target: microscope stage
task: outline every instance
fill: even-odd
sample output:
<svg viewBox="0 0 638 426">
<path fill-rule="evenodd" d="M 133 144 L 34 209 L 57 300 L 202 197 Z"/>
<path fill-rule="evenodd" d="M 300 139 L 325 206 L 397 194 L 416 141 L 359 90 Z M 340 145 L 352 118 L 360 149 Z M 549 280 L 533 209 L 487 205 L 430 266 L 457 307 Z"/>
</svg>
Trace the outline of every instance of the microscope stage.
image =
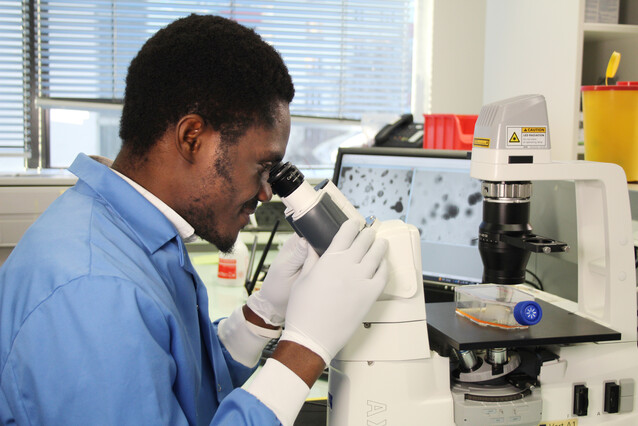
<svg viewBox="0 0 638 426">
<path fill-rule="evenodd" d="M 564 310 L 541 300 L 536 300 L 542 307 L 543 315 L 541 321 L 537 324 L 524 329 L 501 329 L 494 327 L 479 325 L 455 313 L 455 302 L 426 303 L 426 311 L 429 337 L 432 344 L 432 349 L 436 349 L 440 354 L 445 355 L 449 352 L 449 347 L 458 350 L 466 350 L 500 348 L 512 348 L 516 347 L 620 340 L 622 334 L 590 320 Z"/>
</svg>

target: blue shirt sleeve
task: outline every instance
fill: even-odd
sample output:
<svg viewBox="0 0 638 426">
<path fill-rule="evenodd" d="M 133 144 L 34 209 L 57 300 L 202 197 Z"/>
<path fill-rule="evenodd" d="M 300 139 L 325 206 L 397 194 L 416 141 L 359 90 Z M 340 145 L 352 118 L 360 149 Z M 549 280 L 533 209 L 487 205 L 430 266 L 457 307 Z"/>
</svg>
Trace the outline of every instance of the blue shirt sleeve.
<svg viewBox="0 0 638 426">
<path fill-rule="evenodd" d="M 223 400 L 211 424 L 214 426 L 236 426 L 240 425 L 271 426 L 277 426 L 282 425 L 272 411 L 268 409 L 255 397 L 242 389 L 236 389 Z"/>
<path fill-rule="evenodd" d="M 122 280 L 91 278 L 80 278 L 59 288 L 28 315 L 13 342 L 4 367 L 0 372 L 0 420 L 6 423 L 54 425 L 58 424 L 125 425 L 156 424 L 176 425 L 197 424 L 198 420 L 187 413 L 196 413 L 198 386 L 196 365 L 187 366 L 175 359 L 187 359 L 189 354 L 175 353 L 189 349 L 180 340 L 179 322 L 136 287 Z M 251 395 L 240 389 L 234 389 L 222 402 L 215 413 L 211 425 L 279 425 L 272 412 Z"/>
</svg>

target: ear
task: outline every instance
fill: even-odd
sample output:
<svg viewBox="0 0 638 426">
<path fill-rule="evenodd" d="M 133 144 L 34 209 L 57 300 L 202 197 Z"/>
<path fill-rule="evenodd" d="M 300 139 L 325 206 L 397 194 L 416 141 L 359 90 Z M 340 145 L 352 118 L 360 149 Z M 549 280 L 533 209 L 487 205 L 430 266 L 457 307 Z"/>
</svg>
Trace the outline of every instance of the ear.
<svg viewBox="0 0 638 426">
<path fill-rule="evenodd" d="M 202 149 L 204 133 L 207 129 L 206 121 L 198 114 L 188 114 L 180 119 L 175 128 L 175 142 L 176 148 L 180 155 L 189 163 L 194 163 L 197 155 Z"/>
</svg>

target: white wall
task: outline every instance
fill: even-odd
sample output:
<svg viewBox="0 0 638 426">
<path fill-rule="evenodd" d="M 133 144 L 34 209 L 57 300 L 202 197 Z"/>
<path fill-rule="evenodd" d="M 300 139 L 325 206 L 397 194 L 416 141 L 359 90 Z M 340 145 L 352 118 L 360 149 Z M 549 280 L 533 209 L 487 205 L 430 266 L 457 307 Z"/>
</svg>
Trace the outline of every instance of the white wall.
<svg viewBox="0 0 638 426">
<path fill-rule="evenodd" d="M 543 94 L 547 100 L 553 160 L 565 160 L 576 159 L 576 139 L 578 124 L 583 37 L 582 25 L 584 10 L 582 0 L 487 0 L 485 36 L 484 104 L 523 94 Z"/>
<path fill-rule="evenodd" d="M 434 4 L 434 18 L 433 22 L 434 40 L 432 56 L 432 76 L 435 83 L 432 88 L 431 107 L 430 113 L 478 114 L 483 103 L 484 57 L 485 35 L 485 16 L 486 6 L 485 1 L 467 0 L 437 0 Z"/>
<path fill-rule="evenodd" d="M 413 87 L 413 103 L 412 110 L 415 116 L 415 121 L 423 121 L 422 113 L 478 114 L 483 103 L 484 36 L 485 30 L 485 0 L 417 0 L 415 24 Z"/>
</svg>

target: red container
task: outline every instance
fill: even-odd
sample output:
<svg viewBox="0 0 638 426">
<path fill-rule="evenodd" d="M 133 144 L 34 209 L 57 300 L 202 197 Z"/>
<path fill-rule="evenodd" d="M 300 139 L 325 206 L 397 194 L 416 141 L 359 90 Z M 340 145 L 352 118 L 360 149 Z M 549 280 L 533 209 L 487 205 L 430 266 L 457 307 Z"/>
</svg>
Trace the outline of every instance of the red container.
<svg viewBox="0 0 638 426">
<path fill-rule="evenodd" d="M 428 149 L 464 150 L 470 151 L 472 148 L 474 129 L 478 115 L 433 114 L 424 114 L 424 127 L 423 148 Z"/>
</svg>

